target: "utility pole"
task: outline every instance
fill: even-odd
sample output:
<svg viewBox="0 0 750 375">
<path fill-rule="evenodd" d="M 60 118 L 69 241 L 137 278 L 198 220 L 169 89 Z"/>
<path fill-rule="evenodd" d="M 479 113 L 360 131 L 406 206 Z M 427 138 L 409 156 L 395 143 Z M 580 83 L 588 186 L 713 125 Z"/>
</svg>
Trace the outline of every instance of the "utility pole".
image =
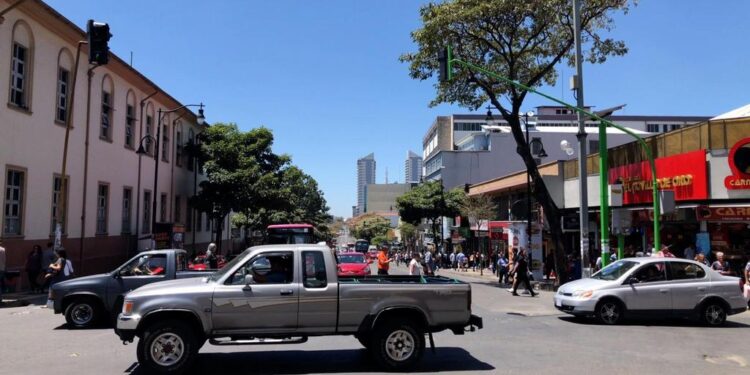
<svg viewBox="0 0 750 375">
<path fill-rule="evenodd" d="M 577 111 L 578 131 L 577 135 L 578 143 L 579 199 L 579 216 L 582 277 L 586 278 L 591 275 L 591 271 L 589 258 L 588 219 L 588 212 L 587 171 L 586 167 L 587 155 L 587 135 L 585 127 L 585 118 L 582 112 Z M 585 108 L 583 90 L 582 65 L 581 31 L 580 0 L 573 0 L 573 6 L 574 34 L 576 52 L 575 56 L 576 74 L 573 81 L 576 95 L 576 106 L 581 109 Z"/>
</svg>

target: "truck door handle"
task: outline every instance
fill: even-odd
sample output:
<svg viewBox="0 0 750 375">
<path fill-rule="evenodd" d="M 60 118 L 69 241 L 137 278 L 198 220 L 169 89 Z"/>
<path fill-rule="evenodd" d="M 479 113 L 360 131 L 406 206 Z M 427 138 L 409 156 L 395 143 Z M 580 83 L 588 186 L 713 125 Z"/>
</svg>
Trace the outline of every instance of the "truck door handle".
<svg viewBox="0 0 750 375">
<path fill-rule="evenodd" d="M 662 293 L 668 293 L 669 291 L 669 289 L 660 289 L 659 292 Z"/>
<path fill-rule="evenodd" d="M 245 285 L 242 289 L 243 291 L 250 292 L 252 291 L 252 287 L 249 285 Z"/>
<path fill-rule="evenodd" d="M 696 289 L 699 289 L 697 290 L 702 292 L 706 290 L 706 288 L 704 287 L 700 287 Z"/>
<path fill-rule="evenodd" d="M 280 291 L 280 295 L 284 296 L 285 295 L 293 295 L 293 290 L 289 289 L 283 289 Z"/>
</svg>

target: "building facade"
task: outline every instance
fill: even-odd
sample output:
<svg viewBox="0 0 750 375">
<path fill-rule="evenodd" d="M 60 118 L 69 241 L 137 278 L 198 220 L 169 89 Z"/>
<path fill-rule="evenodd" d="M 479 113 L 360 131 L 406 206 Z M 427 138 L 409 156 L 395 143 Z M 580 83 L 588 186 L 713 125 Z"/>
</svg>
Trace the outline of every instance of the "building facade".
<svg viewBox="0 0 750 375">
<path fill-rule="evenodd" d="M 394 183 L 392 184 L 368 184 L 366 187 L 367 194 L 366 207 L 366 213 L 381 212 L 397 212 L 396 199 L 410 190 L 415 184 L 402 184 Z"/>
<path fill-rule="evenodd" d="M 185 153 L 185 146 L 194 141 L 204 127 L 198 124 L 196 114 L 186 108 L 157 118 L 159 112 L 182 107 L 181 103 L 115 55 L 110 54 L 109 64 L 89 69 L 84 46 L 78 71 L 73 72 L 77 42 L 86 39 L 84 31 L 42 1 L 28 0 L 5 14 L 0 30 L 0 101 L 7 103 L 0 110 L 0 169 L 2 237 L 7 252 L 9 269 L 23 269 L 25 258 L 35 244 L 43 245 L 54 239 L 55 223 L 61 214 L 61 202 L 65 205 L 62 232 L 62 245 L 75 265 L 77 274 L 87 274 L 109 270 L 135 252 L 151 246 L 153 201 L 156 197 L 156 222 L 173 223 L 184 229 L 183 241 L 186 248 L 194 248 L 210 241 L 211 226 L 205 215 L 194 212 L 187 203 L 202 177 L 194 160 Z M 155 155 L 155 143 L 143 141 L 147 155 L 136 154 L 140 141 L 147 135 L 155 138 L 160 124 L 159 155 Z M 66 130 L 65 119 L 71 114 L 68 144 L 66 176 L 62 178 L 62 161 Z M 154 171 L 156 163 L 160 163 L 156 191 L 154 191 Z M 5 9 L 12 2 L 0 0 L 0 8 Z M 73 88 L 73 75 L 77 78 Z"/>
<path fill-rule="evenodd" d="M 367 195 L 366 186 L 369 184 L 374 184 L 376 177 L 376 162 L 374 157 L 374 153 L 371 153 L 357 160 L 357 206 L 355 216 L 360 215 L 366 212 L 366 207 Z"/>
<path fill-rule="evenodd" d="M 418 183 L 421 181 L 423 174 L 423 168 L 422 157 L 411 151 L 407 151 L 407 156 L 405 162 L 405 183 Z"/>
</svg>

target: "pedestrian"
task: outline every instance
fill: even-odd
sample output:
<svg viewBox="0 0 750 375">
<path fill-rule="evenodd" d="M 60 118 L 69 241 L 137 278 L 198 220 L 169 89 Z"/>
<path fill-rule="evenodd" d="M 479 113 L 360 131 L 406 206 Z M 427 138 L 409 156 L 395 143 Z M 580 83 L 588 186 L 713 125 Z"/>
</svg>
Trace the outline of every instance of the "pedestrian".
<svg viewBox="0 0 750 375">
<path fill-rule="evenodd" d="M 217 269 L 218 267 L 218 263 L 217 258 L 215 254 L 216 248 L 216 244 L 214 243 L 210 243 L 207 248 L 204 260 L 204 262 L 208 267 L 210 269 Z"/>
<path fill-rule="evenodd" d="M 49 265 L 50 272 L 44 277 L 50 279 L 49 286 L 51 290 L 54 285 L 58 283 L 66 280 L 72 277 L 74 271 L 72 264 L 68 258 L 66 250 L 62 249 L 56 250 L 57 260 L 53 263 Z M 52 292 L 50 291 L 48 295 L 47 308 L 52 307 Z"/>
<path fill-rule="evenodd" d="M 683 258 L 691 260 L 694 259 L 695 255 L 695 250 L 692 244 L 688 244 L 688 245 L 684 250 L 683 254 Z"/>
<path fill-rule="evenodd" d="M 659 257 L 670 258 L 674 258 L 676 257 L 670 250 L 671 245 L 662 245 L 661 250 L 656 256 Z"/>
<path fill-rule="evenodd" d="M 469 265 L 471 266 L 472 270 L 472 271 L 476 271 L 477 258 L 475 253 L 472 253 L 469 257 Z"/>
<path fill-rule="evenodd" d="M 457 261 L 457 256 L 455 252 L 452 252 L 449 257 L 450 263 L 451 263 L 451 267 L 454 271 L 456 269 Z"/>
<path fill-rule="evenodd" d="M 513 273 L 514 275 L 514 285 L 512 291 L 512 295 L 518 296 L 517 289 L 520 283 L 524 283 L 525 287 L 529 292 L 532 297 L 536 296 L 531 286 L 528 275 L 528 264 L 525 258 L 525 250 L 523 249 L 519 251 L 519 256 L 515 260 Z"/>
<path fill-rule="evenodd" d="M 389 265 L 393 258 L 388 258 L 387 249 L 386 247 L 381 247 L 377 258 L 378 260 L 378 270 L 377 275 L 388 275 Z"/>
<path fill-rule="evenodd" d="M 508 266 L 509 264 L 504 252 L 500 252 L 498 256 L 497 264 L 497 268 L 498 282 L 501 284 L 508 284 Z"/>
<path fill-rule="evenodd" d="M 5 283 L 6 261 L 6 251 L 2 244 L 2 238 L 0 238 L 0 304 L 2 304 L 3 295 L 3 291 L 5 288 Z"/>
<path fill-rule="evenodd" d="M 750 307 L 750 259 L 746 264 L 743 272 L 745 281 L 743 288 L 743 294 L 748 304 L 748 307 Z"/>
<path fill-rule="evenodd" d="M 28 254 L 25 265 L 25 270 L 27 273 L 29 284 L 30 289 L 32 293 L 41 292 L 42 287 L 41 286 L 38 279 L 42 269 L 42 261 L 43 253 L 42 249 L 40 245 L 33 245 L 32 251 Z"/>
<path fill-rule="evenodd" d="M 716 271 L 723 275 L 732 277 L 733 273 L 730 267 L 729 262 L 724 260 L 724 253 L 720 251 L 716 253 L 717 260 L 712 263 L 711 268 Z"/>
<path fill-rule="evenodd" d="M 698 253 L 695 257 L 694 259 L 695 261 L 703 264 L 710 267 L 710 265 L 708 261 L 703 253 Z"/>
<path fill-rule="evenodd" d="M 429 248 L 425 252 L 424 257 L 424 261 L 426 268 L 426 275 L 430 275 L 434 274 L 435 266 L 432 254 Z"/>
<path fill-rule="evenodd" d="M 409 271 L 409 275 L 415 275 L 419 276 L 422 275 L 422 271 L 423 267 L 420 261 L 421 257 L 419 253 L 415 253 L 410 262 L 408 267 Z"/>
<path fill-rule="evenodd" d="M 46 274 L 50 272 L 49 265 L 55 263 L 57 256 L 53 246 L 53 242 L 47 242 L 46 247 L 43 251 L 41 262 L 41 273 Z M 50 285 L 51 279 L 45 278 L 42 284 L 42 291 L 47 292 Z"/>
</svg>

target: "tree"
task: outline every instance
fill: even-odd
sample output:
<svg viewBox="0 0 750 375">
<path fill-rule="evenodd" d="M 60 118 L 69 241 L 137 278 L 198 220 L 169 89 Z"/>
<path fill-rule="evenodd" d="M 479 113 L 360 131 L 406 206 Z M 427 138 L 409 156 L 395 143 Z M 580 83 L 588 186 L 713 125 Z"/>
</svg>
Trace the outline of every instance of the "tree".
<svg viewBox="0 0 750 375">
<path fill-rule="evenodd" d="M 433 238 L 437 240 L 437 232 L 438 220 L 442 217 L 455 217 L 459 212 L 459 207 L 464 195 L 462 190 L 456 189 L 445 192 L 441 181 L 430 181 L 419 185 L 403 195 L 397 198 L 397 206 L 402 220 L 416 226 L 420 224 L 423 220 L 427 220 L 431 228 Z"/>
<path fill-rule="evenodd" d="M 461 215 L 467 217 L 470 223 L 474 221 L 478 228 L 477 233 L 481 228 L 483 223 L 487 222 L 496 216 L 496 206 L 491 197 L 485 194 L 479 194 L 481 195 L 466 196 L 460 206 Z M 484 263 L 480 269 L 480 275 L 483 274 Z M 485 255 L 485 248 L 482 248 L 482 254 Z"/>
<path fill-rule="evenodd" d="M 197 195 L 191 198 L 191 205 L 200 211 L 207 212 L 210 220 L 214 220 L 217 240 L 221 238 L 224 220 L 230 212 L 252 212 L 266 208 L 273 203 L 272 196 L 274 184 L 282 167 L 290 161 L 286 155 L 276 155 L 271 150 L 274 135 L 267 129 L 262 127 L 245 132 L 239 131 L 236 124 L 217 123 L 206 129 L 201 135 L 201 143 L 196 147 L 195 154 L 203 165 L 206 179 L 199 184 L 201 188 Z M 222 241 L 216 241 L 220 251 Z"/>
<path fill-rule="evenodd" d="M 390 228 L 390 220 L 378 215 L 370 214 L 363 218 L 357 221 L 353 228 L 353 232 L 356 237 L 370 241 L 377 237 L 386 238 L 387 233 Z"/>
<path fill-rule="evenodd" d="M 438 52 L 447 45 L 451 45 L 456 58 L 482 67 L 530 87 L 552 84 L 557 80 L 556 64 L 567 61 L 570 66 L 574 61 L 574 27 L 570 0 L 456 0 L 445 2 L 427 4 L 420 9 L 423 26 L 411 34 L 418 47 L 418 52 L 402 54 L 401 61 L 410 63 L 410 77 L 422 80 L 428 79 L 439 69 Z M 563 263 L 564 257 L 560 213 L 540 175 L 522 131 L 519 114 L 527 93 L 487 75 L 467 69 L 458 69 L 451 81 L 436 83 L 437 95 L 430 104 L 455 103 L 475 110 L 488 100 L 509 124 L 520 155 L 533 181 L 532 194 L 543 208 L 556 246 L 556 269 L 559 281 L 565 278 Z M 624 55 L 628 50 L 623 42 L 604 37 L 601 33 L 609 31 L 615 26 L 611 15 L 617 11 L 628 12 L 630 3 L 626 0 L 585 0 L 581 9 L 582 45 L 586 45 L 585 58 L 589 63 L 604 63 L 608 57 Z"/>
<path fill-rule="evenodd" d="M 409 250 L 413 250 L 417 239 L 417 230 L 416 226 L 410 223 L 406 222 L 402 222 L 399 227 L 401 238 L 404 244 Z"/>
</svg>

